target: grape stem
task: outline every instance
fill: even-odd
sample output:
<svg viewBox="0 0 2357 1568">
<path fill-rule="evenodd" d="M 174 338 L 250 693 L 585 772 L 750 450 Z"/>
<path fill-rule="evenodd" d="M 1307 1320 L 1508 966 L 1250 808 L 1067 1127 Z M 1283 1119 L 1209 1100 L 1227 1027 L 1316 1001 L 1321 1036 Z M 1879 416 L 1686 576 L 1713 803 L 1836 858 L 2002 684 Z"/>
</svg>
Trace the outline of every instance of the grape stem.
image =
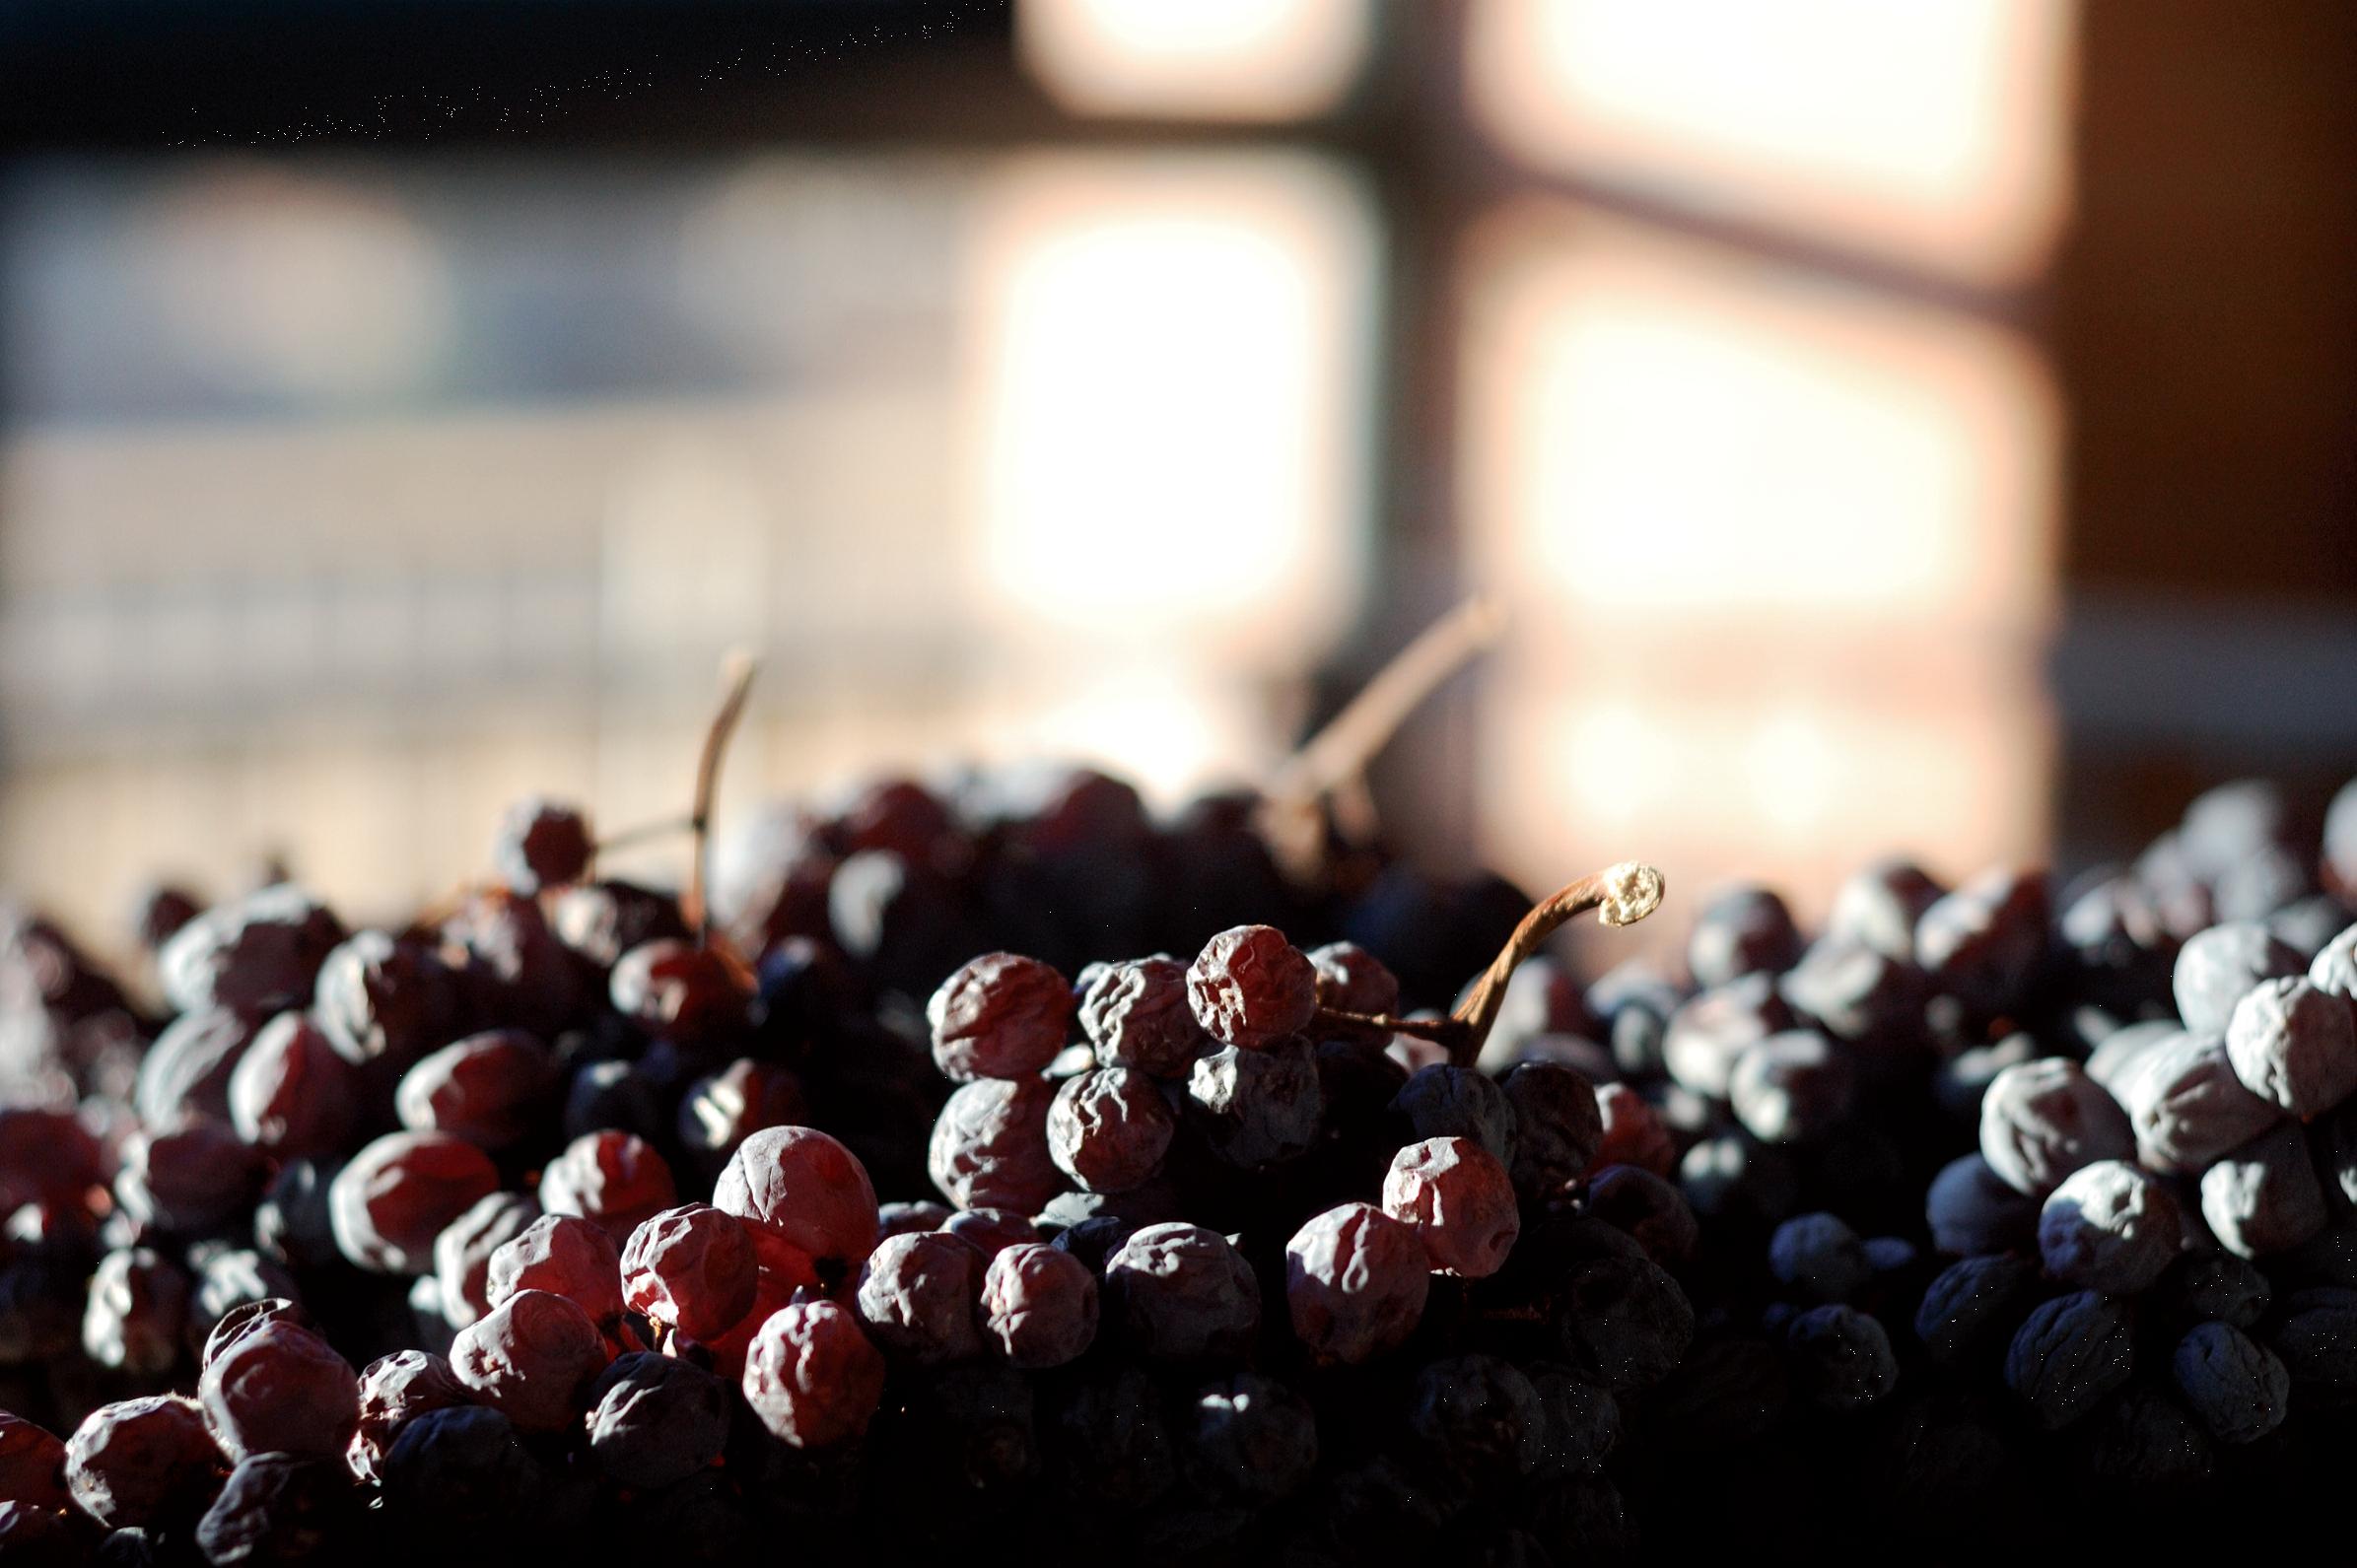
<svg viewBox="0 0 2357 1568">
<path fill-rule="evenodd" d="M 753 654 L 740 650 L 729 655 L 723 665 L 726 694 L 707 731 L 698 761 L 693 807 L 687 823 L 693 842 L 688 887 L 681 911 L 701 946 L 707 944 L 708 908 L 706 896 L 711 818 L 721 765 L 730 737 L 742 714 L 759 665 Z"/>
<path fill-rule="evenodd" d="M 1446 1047 L 1451 1062 L 1462 1067 L 1476 1061 L 1494 1023 L 1513 973 L 1567 921 L 1592 910 L 1604 926 L 1625 926 L 1646 918 L 1660 906 L 1665 882 L 1657 868 L 1637 862 L 1623 862 L 1566 885 L 1534 907 L 1519 923 L 1496 957 L 1447 1018 L 1404 1018 L 1320 1008 L 1317 1020 L 1407 1035 Z"/>
<path fill-rule="evenodd" d="M 1387 663 L 1326 725 L 1278 769 L 1264 788 L 1263 831 L 1288 869 L 1303 880 L 1314 878 L 1322 868 L 1327 827 L 1320 805 L 1331 802 L 1351 839 L 1371 839 L 1375 827 L 1371 801 L 1364 786 L 1364 771 L 1408 718 L 1441 684 L 1497 641 L 1504 628 L 1504 612 L 1491 599 L 1476 594 L 1428 627 Z"/>
</svg>

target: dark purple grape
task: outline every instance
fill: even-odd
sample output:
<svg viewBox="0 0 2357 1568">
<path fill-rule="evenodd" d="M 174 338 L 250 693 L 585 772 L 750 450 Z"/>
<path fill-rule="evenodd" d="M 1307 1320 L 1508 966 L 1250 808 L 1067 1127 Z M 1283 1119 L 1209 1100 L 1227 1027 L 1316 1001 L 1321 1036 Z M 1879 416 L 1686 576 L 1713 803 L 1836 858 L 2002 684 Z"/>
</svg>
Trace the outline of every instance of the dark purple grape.
<svg viewBox="0 0 2357 1568">
<path fill-rule="evenodd" d="M 549 1215 L 578 1215 L 603 1227 L 619 1246 L 640 1223 L 676 1202 L 677 1193 L 671 1172 L 659 1153 L 644 1137 L 614 1129 L 603 1129 L 575 1139 L 543 1169 L 537 1193 L 541 1208 Z"/>
<path fill-rule="evenodd" d="M 1195 1059 L 1187 1084 L 1188 1118 L 1213 1155 L 1229 1164 L 1249 1169 L 1280 1163 L 1305 1153 L 1317 1142 L 1325 1107 L 1315 1049 L 1298 1036 L 1259 1049 L 1226 1046 Z"/>
<path fill-rule="evenodd" d="M 1106 1261 L 1105 1289 L 1134 1345 L 1150 1359 L 1169 1360 L 1238 1357 L 1246 1351 L 1258 1327 L 1261 1303 L 1258 1281 L 1246 1261 L 1219 1234 L 1197 1225 L 1151 1224 L 1135 1233 Z"/>
<path fill-rule="evenodd" d="M 673 937 L 647 941 L 623 953 L 612 967 L 607 989 L 613 1009 L 645 1033 L 667 1040 L 686 1050 L 717 1047 L 742 1036 L 749 1027 L 752 997 L 747 981 L 716 950 Z"/>
<path fill-rule="evenodd" d="M 567 1297 L 583 1308 L 601 1328 L 617 1323 L 623 1310 L 620 1258 L 612 1237 L 599 1224 L 575 1216 L 545 1213 L 494 1250 L 487 1263 L 485 1295 L 491 1309 L 522 1291 L 543 1291 Z"/>
<path fill-rule="evenodd" d="M 178 1527 L 191 1522 L 208 1506 L 229 1467 L 195 1401 L 175 1396 L 153 1396 L 101 1405 L 84 1418 L 66 1445 L 64 1475 L 75 1504 L 106 1529 Z"/>
<path fill-rule="evenodd" d="M 433 1250 L 434 1269 L 446 1318 L 453 1329 L 462 1329 L 490 1309 L 489 1262 L 497 1250 L 542 1216 L 536 1200 L 522 1194 L 503 1192 L 487 1194 L 447 1225 L 436 1237 Z"/>
<path fill-rule="evenodd" d="M 1472 1278 L 1486 1277 L 1502 1267 L 1521 1230 L 1514 1188 L 1504 1166 L 1481 1144 L 1465 1137 L 1438 1137 L 1408 1145 L 1396 1155 L 1382 1185 L 1382 1208 L 1387 1214 L 1410 1225 L 1421 1240 L 1432 1270 Z"/>
<path fill-rule="evenodd" d="M 2237 1445 L 2254 1442 L 2278 1427 L 2288 1415 L 2291 1387 L 2290 1373 L 2276 1355 L 2232 1325 L 2214 1322 L 2197 1325 L 2179 1342 L 2171 1364 L 2178 1389 L 2211 1435 L 2220 1442 Z"/>
<path fill-rule="evenodd" d="M 942 1107 L 930 1139 L 929 1171 L 937 1189 L 958 1206 L 1010 1208 L 1025 1213 L 1038 1212 L 1066 1184 L 1054 1162 L 1047 1137 L 1047 1121 L 1057 1087 L 1048 1080 L 1036 1077 L 1022 1080 L 980 1079 L 960 1087 Z"/>
<path fill-rule="evenodd" d="M 868 1425 L 882 1393 L 886 1375 L 885 1359 L 867 1339 L 853 1315 L 833 1302 L 819 1301 L 787 1306 L 768 1318 L 752 1339 L 743 1374 L 743 1395 L 755 1417 L 781 1442 L 798 1449 L 820 1449 L 858 1437 Z"/>
<path fill-rule="evenodd" d="M 485 1316 L 458 1332 L 449 1360 L 456 1377 L 479 1400 L 500 1410 L 522 1432 L 555 1432 L 573 1423 L 579 1412 L 578 1397 L 589 1382 L 609 1363 L 608 1344 L 589 1314 L 574 1301 L 547 1291 L 525 1290 L 494 1305 Z"/>
<path fill-rule="evenodd" d="M 235 1460 L 265 1452 L 342 1459 L 358 1425 L 359 1383 L 353 1368 L 315 1331 L 284 1319 L 260 1324 L 221 1348 L 204 1369 L 199 1390 L 205 1417 L 224 1450 Z"/>
<path fill-rule="evenodd" d="M 460 1006 L 455 978 L 439 956 L 423 943 L 397 938 L 381 931 L 363 930 L 328 952 L 320 967 L 312 996 L 312 1013 L 331 1044 L 347 1061 L 360 1066 L 383 1059 L 395 1073 L 450 1039 Z"/>
<path fill-rule="evenodd" d="M 689 1204 L 659 1212 L 634 1229 L 619 1259 L 624 1304 L 655 1325 L 696 1340 L 712 1340 L 735 1327 L 755 1305 L 758 1282 L 758 1253 L 751 1236 L 738 1218 L 707 1204 Z"/>
<path fill-rule="evenodd" d="M 1982 1156 L 1975 1152 L 1947 1163 L 1934 1178 L 1926 1193 L 1926 1220 L 1935 1249 L 1945 1254 L 1963 1256 L 2004 1251 L 2033 1242 L 2040 1203 L 2002 1181 Z"/>
<path fill-rule="evenodd" d="M 1084 1190 L 1118 1193 L 1142 1186 L 1158 1174 L 1176 1128 L 1175 1117 L 1160 1091 L 1145 1074 L 1119 1066 L 1084 1071 L 1065 1081 L 1054 1096 L 1047 1123 L 1048 1145 L 1057 1167 Z"/>
<path fill-rule="evenodd" d="M 1982 873 L 1926 909 L 1916 924 L 1913 957 L 1938 989 L 1957 998 L 1975 1015 L 1994 1018 L 2018 1007 L 2046 957 L 2050 902 L 2044 874 L 1999 868 Z"/>
<path fill-rule="evenodd" d="M 334 1178 L 329 1191 L 329 1206 L 337 1248 L 353 1265 L 377 1272 L 418 1275 L 433 1268 L 435 1241 L 445 1227 L 500 1187 L 499 1174 L 486 1155 L 471 1144 L 447 1134 L 407 1132 L 382 1136 L 366 1145 Z"/>
<path fill-rule="evenodd" d="M 403 1125 L 413 1130 L 446 1132 L 493 1151 L 510 1146 L 529 1134 L 542 1121 L 557 1082 L 557 1063 L 541 1041 L 520 1030 L 506 1029 L 470 1036 L 424 1057 L 401 1077 L 395 1096 L 395 1108 Z"/>
<path fill-rule="evenodd" d="M 1837 1303 L 1854 1297 L 1867 1286 L 1873 1271 L 1862 1240 L 1848 1224 L 1830 1212 L 1814 1212 L 1797 1216 L 1779 1225 L 1769 1239 L 1768 1258 L 1770 1272 L 1799 1300 L 1814 1303 Z"/>
<path fill-rule="evenodd" d="M 1783 900 L 1766 887 L 1744 884 L 1720 890 L 1704 904 L 1695 920 L 1687 946 L 1688 967 L 1697 985 L 1706 989 L 1728 984 L 1752 973 L 1779 974 L 1791 968 L 1801 955 L 1804 942 Z"/>
<path fill-rule="evenodd" d="M 2056 1057 L 2038 1060 L 2005 1069 L 1991 1083 L 1981 1103 L 1979 1149 L 1991 1170 L 2018 1191 L 2043 1199 L 2067 1174 L 2100 1159 L 2132 1159 L 2136 1148 L 2133 1130 L 2116 1101 L 2071 1060 Z"/>
<path fill-rule="evenodd" d="M 813 1258 L 852 1262 L 865 1259 L 875 1243 L 877 1204 L 866 1168 L 845 1144 L 813 1128 L 797 1126 L 762 1129 L 746 1138 L 715 1187 L 713 1204 Z"/>
<path fill-rule="evenodd" d="M 1223 931 L 1207 943 L 1188 971 L 1189 999 L 1198 1022 L 1219 1044 L 1255 1051 L 1266 1049 L 1307 1028 L 1318 1006 L 1318 979 L 1312 961 L 1272 926 L 1242 925 Z"/>
<path fill-rule="evenodd" d="M 1307 1399 L 1274 1379 L 1246 1372 L 1213 1382 L 1193 1394 L 1182 1420 L 1185 1472 L 1203 1492 L 1254 1505 L 1266 1504 L 1296 1493 L 1308 1483 L 1318 1466 L 1319 1443 L 1315 1412 Z"/>
<path fill-rule="evenodd" d="M 615 1484 L 638 1490 L 656 1489 L 684 1480 L 720 1459 L 728 1437 L 731 1394 L 726 1381 L 691 1362 L 640 1351 L 619 1357 L 589 1387 L 585 1395 L 587 1446 L 590 1462 L 602 1477 Z"/>
<path fill-rule="evenodd" d="M 240 1135 L 275 1158 L 304 1158 L 334 1154 L 344 1148 L 359 1119 L 359 1085 L 352 1067 L 337 1052 L 325 1034 L 301 1013 L 287 1012 L 265 1024 L 240 1057 L 228 1081 L 227 1114 Z"/>
<path fill-rule="evenodd" d="M 953 1080 L 1021 1079 L 1043 1070 L 1067 1043 L 1075 1006 L 1070 982 L 1049 965 L 1010 953 L 996 952 L 971 960 L 934 991 L 927 1010 L 936 1063 Z"/>
<path fill-rule="evenodd" d="M 186 1012 L 222 1006 L 253 1017 L 308 1002 L 323 959 L 346 935 L 335 915 L 299 888 L 282 883 L 209 910 L 178 929 L 159 954 L 158 967 L 165 990 L 175 1011 Z"/>
<path fill-rule="evenodd" d="M 1427 1297 L 1431 1264 L 1417 1229 L 1371 1205 L 1353 1201 L 1323 1212 L 1302 1225 L 1286 1246 L 1286 1298 L 1293 1333 L 1317 1361 L 1356 1365 L 1385 1354 L 1404 1344 L 1420 1323 Z"/>
<path fill-rule="evenodd" d="M 374 1361 L 360 1374 L 357 1429 L 347 1452 L 349 1467 L 357 1478 L 365 1482 L 380 1481 L 386 1454 L 409 1421 L 437 1410 L 472 1404 L 472 1393 L 460 1382 L 445 1357 L 418 1350 L 403 1350 Z"/>
<path fill-rule="evenodd" d="M 266 1453 L 240 1459 L 217 1498 L 195 1527 L 194 1539 L 207 1564 L 330 1564 L 350 1550 L 353 1535 L 365 1517 L 342 1463 L 316 1456 Z"/>
<path fill-rule="evenodd" d="M 2247 1088 L 2237 1074 L 2223 1040 L 2174 1031 L 2142 1053 L 2116 1079 L 2119 1102 L 2129 1115 L 2141 1163 L 2154 1170 L 2193 1175 L 2224 1154 L 2263 1132 L 2281 1119 L 2282 1111 Z"/>
<path fill-rule="evenodd" d="M 1099 1288 L 1096 1274 L 1072 1254 L 1035 1242 L 1002 1248 L 991 1260 L 983 1279 L 979 1311 L 983 1335 L 1002 1357 L 1017 1368 L 1035 1370 L 1063 1366 L 1084 1355 L 1096 1336 L 1099 1314 Z"/>
<path fill-rule="evenodd" d="M 1890 857 L 1873 862 L 1846 879 L 1837 892 L 1827 917 L 1825 931 L 1829 938 L 1853 940 L 1896 960 L 1913 961 L 1915 929 L 1923 916 L 1947 891 L 1916 864 L 1903 857 Z"/>
<path fill-rule="evenodd" d="M 2332 1108 L 2357 1091 L 2357 1022 L 2348 999 L 2320 989 L 2304 979 L 2279 978 L 2257 981 L 2235 1005 L 2226 1028 L 2224 1049 L 2244 1086 L 2294 1116 L 2307 1120 Z"/>
<path fill-rule="evenodd" d="M 984 1261 L 976 1250 L 952 1237 L 934 1232 L 890 1236 L 879 1242 L 863 1266 L 857 1283 L 856 1310 L 870 1338 L 889 1354 L 922 1365 L 936 1365 L 981 1353 L 984 1341 L 977 1321 Z"/>
<path fill-rule="evenodd" d="M 1727 1094 L 1736 1116 L 1746 1130 L 1768 1144 L 1816 1141 L 1836 1130 L 1848 1118 L 1857 1093 L 1856 1076 L 1847 1055 L 1816 1031 L 1800 1030 L 1773 1035 L 1748 1048 L 1737 1059 L 1730 1074 Z"/>
<path fill-rule="evenodd" d="M 1436 1062 L 1414 1071 L 1393 1100 L 1391 1110 L 1407 1126 L 1406 1141 L 1445 1137 L 1468 1137 L 1480 1143 L 1501 1162 L 1510 1165 L 1515 1155 L 1516 1113 L 1513 1105 L 1497 1081 L 1477 1070 Z"/>
<path fill-rule="evenodd" d="M 2028 1406 L 2037 1423 L 2050 1431 L 2064 1427 L 2086 1415 L 2100 1400 L 2125 1383 L 2133 1370 L 2133 1352 L 2129 1322 L 2124 1305 L 2084 1290 L 2052 1298 L 2034 1309 L 2011 1342 L 2004 1367 L 2006 1383 Z"/>
<path fill-rule="evenodd" d="M 2220 1157 L 2200 1178 L 2200 1214 L 2221 1245 L 2240 1256 L 2253 1258 L 2288 1251 L 2315 1237 L 2327 1223 L 2324 1198 L 2299 1126 L 2287 1123 Z"/>
<path fill-rule="evenodd" d="M 1804 1400 L 1822 1410 L 1852 1412 L 1890 1397 L 1900 1381 L 1900 1363 L 1880 1321 L 1847 1305 L 1830 1304 L 1803 1311 L 1791 1324 L 1785 1336 L 1796 1390 Z"/>
<path fill-rule="evenodd" d="M 2139 1294 L 2157 1282 L 2181 1250 L 2184 1226 L 2179 1202 L 2165 1186 L 2133 1165 L 2120 1161 L 2098 1161 L 2071 1174 L 2047 1195 L 2039 1220 L 2039 1248 L 2048 1275 L 2063 1283 L 2115 1297 Z"/>
<path fill-rule="evenodd" d="M 502 880 L 518 893 L 531 894 L 580 880 L 587 872 L 596 849 L 586 814 L 575 806 L 545 797 L 529 797 L 517 802 L 503 814 L 493 846 L 494 868 Z"/>
<path fill-rule="evenodd" d="M 1507 1072 L 1500 1085 L 1511 1111 L 1515 1133 L 1510 1173 L 1518 1192 L 1527 1199 L 1537 1200 L 1552 1196 L 1594 1165 L 1603 1142 L 1603 1122 L 1592 1081 L 1575 1069 L 1553 1061 L 1526 1061 Z"/>
<path fill-rule="evenodd" d="M 1669 1019 L 1661 1050 L 1666 1070 L 1681 1085 L 1698 1095 L 1722 1100 L 1727 1095 L 1735 1062 L 1751 1046 L 1794 1026 L 1793 1012 L 1777 992 L 1773 977 L 1757 973 L 1701 992 L 1681 1004 Z"/>
<path fill-rule="evenodd" d="M 1190 1062 L 1215 1046 L 1196 1019 L 1188 999 L 1186 967 L 1167 956 L 1104 965 L 1080 988 L 1079 1024 L 1103 1064 L 1135 1068 L 1157 1078 L 1185 1078 Z"/>
<path fill-rule="evenodd" d="M 2189 937 L 2181 949 L 2171 980 L 2178 1010 L 2187 1030 L 2198 1035 L 2224 1035 L 2241 996 L 2261 980 L 2302 976 L 2308 967 L 2298 953 L 2272 936 L 2263 925 L 2248 920 L 2214 925 Z"/>
<path fill-rule="evenodd" d="M 1317 1002 L 1321 1008 L 1369 1016 L 1387 1017 L 1398 1014 L 1401 1006 L 1401 989 L 1398 978 L 1375 955 L 1352 942 L 1334 942 L 1312 950 L 1307 955 L 1316 974 Z M 1326 1038 L 1347 1040 L 1380 1049 L 1389 1033 L 1373 1026 L 1335 1024 L 1322 1031 Z"/>
<path fill-rule="evenodd" d="M 158 1380 L 179 1361 L 190 1293 L 189 1279 L 181 1269 L 149 1249 L 119 1249 L 104 1256 L 91 1279 L 82 1331 L 83 1351 L 101 1367 Z"/>
</svg>

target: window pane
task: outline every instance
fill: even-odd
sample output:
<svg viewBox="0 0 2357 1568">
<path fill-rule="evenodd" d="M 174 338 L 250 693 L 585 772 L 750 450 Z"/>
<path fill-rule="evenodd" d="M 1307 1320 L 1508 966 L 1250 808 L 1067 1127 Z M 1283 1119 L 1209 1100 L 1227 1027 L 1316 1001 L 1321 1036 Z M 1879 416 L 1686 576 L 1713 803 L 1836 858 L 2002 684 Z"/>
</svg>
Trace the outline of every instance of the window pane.
<svg viewBox="0 0 2357 1568">
<path fill-rule="evenodd" d="M 1019 0 L 1018 39 L 1027 65 L 1051 94 L 1068 106 L 1082 113 L 1249 120 L 1311 118 L 1335 108 L 1362 69 L 1371 28 L 1369 0 Z"/>
<path fill-rule="evenodd" d="M 2043 258 L 2067 203 L 2070 53 L 2075 7 L 2065 0 L 1474 0 L 1468 40 L 1469 90 L 1478 113 L 1508 148 L 1538 165 L 1698 209 L 1850 243 L 1976 282 L 2001 283 L 2025 277 Z"/>
<path fill-rule="evenodd" d="M 1782 877 L 1806 895 L 1880 849 L 1910 844 L 1955 872 L 2037 848 L 2044 835 L 2047 721 L 2037 657 L 2052 601 L 2053 399 L 2034 356 L 2004 331 L 1575 212 L 1534 208 L 1504 213 L 1472 252 L 1465 346 L 1468 543 L 1475 580 L 1497 586 L 1515 606 L 1515 631 L 1490 689 L 1483 807 L 1492 852 L 1534 878 L 1599 857 L 1659 856 L 1672 874 Z"/>
</svg>

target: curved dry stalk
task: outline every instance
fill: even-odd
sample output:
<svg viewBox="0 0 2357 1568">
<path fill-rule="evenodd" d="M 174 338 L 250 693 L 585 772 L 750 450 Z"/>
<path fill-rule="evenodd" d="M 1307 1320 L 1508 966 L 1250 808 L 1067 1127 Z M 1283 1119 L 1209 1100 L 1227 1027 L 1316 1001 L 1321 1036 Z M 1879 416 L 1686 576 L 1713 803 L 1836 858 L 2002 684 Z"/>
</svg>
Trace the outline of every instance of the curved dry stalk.
<svg viewBox="0 0 2357 1568">
<path fill-rule="evenodd" d="M 1264 787 L 1263 832 L 1287 867 L 1303 875 L 1314 874 L 1322 858 L 1325 825 L 1318 809 L 1321 802 L 1357 784 L 1357 792 L 1346 801 L 1361 835 L 1372 836 L 1372 810 L 1361 784 L 1366 768 L 1418 707 L 1451 676 L 1498 640 L 1504 627 L 1504 612 L 1492 599 L 1476 594 L 1430 625 L 1386 664 L 1326 725 L 1280 766 Z"/>
<path fill-rule="evenodd" d="M 682 913 L 701 945 L 706 939 L 707 916 L 706 890 L 711 815 L 720 768 L 728 741 L 740 717 L 760 664 L 751 653 L 741 650 L 731 653 L 723 665 L 726 695 L 710 725 L 699 756 L 693 804 L 688 824 L 693 840 L 689 882 Z"/>
<path fill-rule="evenodd" d="M 1600 924 L 1622 927 L 1646 918 L 1658 908 L 1664 895 L 1664 880 L 1657 868 L 1638 862 L 1623 862 L 1569 884 L 1540 902 L 1523 918 L 1501 950 L 1447 1019 L 1407 1019 L 1320 1009 L 1319 1019 L 1410 1035 L 1447 1047 L 1452 1063 L 1466 1066 L 1477 1059 L 1497 1015 L 1507 985 L 1516 969 L 1570 920 L 1590 911 L 1598 912 Z"/>
</svg>

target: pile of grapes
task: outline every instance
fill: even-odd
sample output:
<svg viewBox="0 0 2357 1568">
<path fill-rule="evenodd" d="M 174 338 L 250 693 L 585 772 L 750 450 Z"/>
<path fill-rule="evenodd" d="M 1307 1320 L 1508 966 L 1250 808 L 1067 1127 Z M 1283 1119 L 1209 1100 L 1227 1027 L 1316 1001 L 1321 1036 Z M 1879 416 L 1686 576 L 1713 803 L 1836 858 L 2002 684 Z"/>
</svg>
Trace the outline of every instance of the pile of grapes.
<svg viewBox="0 0 2357 1568">
<path fill-rule="evenodd" d="M 1574 1563 L 2169 1545 L 2332 1521 L 2357 1424 L 2357 784 L 2319 822 L 2264 783 L 2215 789 L 2135 862 L 2072 882 L 2003 867 L 1950 887 L 1897 859 L 1851 877 L 1813 935 L 1764 887 L 1721 889 L 1695 908 L 1681 963 L 1626 962 L 1583 984 L 1549 943 L 1571 916 L 1641 920 L 1663 893 L 1649 869 L 1621 865 L 1535 904 L 1493 876 L 1447 881 L 1339 842 L 1307 877 L 1270 852 L 1252 795 L 1214 796 L 1164 822 L 1103 774 L 1058 769 L 931 787 L 896 779 L 745 825 L 681 896 L 599 874 L 600 846 L 579 810 L 530 800 L 502 823 L 489 881 L 392 927 L 354 929 L 291 882 L 211 905 L 164 891 L 140 911 L 146 969 L 112 977 L 49 921 L 18 910 L 0 920 L 0 1545 L 7 1562 L 337 1563 L 542 1551 L 570 1560 L 736 1564 L 812 1551 L 1031 1563 L 1115 1551 L 1141 1561 Z"/>
</svg>

